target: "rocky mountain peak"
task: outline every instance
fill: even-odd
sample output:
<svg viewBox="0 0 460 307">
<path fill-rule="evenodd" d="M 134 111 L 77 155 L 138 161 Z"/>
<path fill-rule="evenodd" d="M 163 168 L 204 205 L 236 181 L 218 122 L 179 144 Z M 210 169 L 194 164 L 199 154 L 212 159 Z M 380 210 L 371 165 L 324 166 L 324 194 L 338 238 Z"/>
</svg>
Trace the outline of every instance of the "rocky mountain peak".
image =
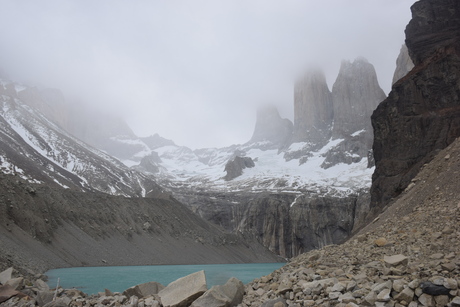
<svg viewBox="0 0 460 307">
<path fill-rule="evenodd" d="M 371 133 L 372 129 L 371 124 L 369 119 L 372 113 L 379 103 L 387 97 L 379 85 L 374 67 L 364 57 L 359 57 L 352 62 L 348 61 L 342 61 L 341 67 L 337 78 L 332 88 L 333 107 L 334 119 L 333 137 L 338 138 L 347 137 L 357 131 L 366 130 L 370 137 L 369 142 L 371 145 L 372 135 Z"/>
<path fill-rule="evenodd" d="M 283 146 L 287 143 L 291 136 L 293 128 L 293 124 L 290 120 L 281 118 L 278 111 L 276 107 L 272 106 L 266 106 L 260 107 L 257 111 L 257 118 L 255 127 L 254 132 L 252 137 L 248 143 L 267 142 L 267 145 L 272 147 L 279 148 Z"/>
<path fill-rule="evenodd" d="M 393 77 L 392 84 L 396 83 L 396 82 L 407 74 L 414 66 L 414 65 L 409 55 L 409 53 L 406 45 L 404 44 L 403 44 L 400 50 L 400 52 L 396 61 L 396 68 Z"/>
<path fill-rule="evenodd" d="M 330 138 L 330 130 L 332 123 L 333 116 L 332 103 L 332 97 L 326 82 L 326 78 L 322 70 L 313 69 L 306 72 L 296 83 L 294 87 L 294 125 L 293 142 L 303 142 L 307 141 L 315 143 L 322 143 Z"/>
</svg>

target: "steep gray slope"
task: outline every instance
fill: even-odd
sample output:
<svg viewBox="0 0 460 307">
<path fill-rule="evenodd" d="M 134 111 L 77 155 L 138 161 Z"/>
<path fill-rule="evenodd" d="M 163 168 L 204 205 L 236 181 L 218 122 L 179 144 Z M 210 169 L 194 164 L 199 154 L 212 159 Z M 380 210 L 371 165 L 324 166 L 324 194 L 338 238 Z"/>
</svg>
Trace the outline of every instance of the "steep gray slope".
<svg viewBox="0 0 460 307">
<path fill-rule="evenodd" d="M 31 91 L 26 88 L 11 83 L 1 82 L 0 87 L 0 141 L 2 145 L 0 149 L 0 157 L 3 172 L 19 174 L 28 180 L 82 190 L 95 190 L 115 195 L 134 196 L 147 196 L 152 193 L 158 193 L 161 189 L 153 180 L 138 172 L 131 170 L 119 161 L 104 153 L 82 142 L 51 121 L 35 107 L 45 102 L 35 100 L 26 95 L 25 101 L 21 99 L 23 91 Z M 45 109 L 42 105 L 41 109 Z"/>
<path fill-rule="evenodd" d="M 240 236 L 225 233 L 216 226 L 201 219 L 179 202 L 167 195 L 160 195 L 154 198 L 127 198 L 99 193 L 82 192 L 30 183 L 16 176 L 0 174 L 0 270 L 8 266 L 43 271 L 51 268 L 75 266 L 126 265 L 215 263 L 266 262 L 273 262 L 281 260 L 257 242 L 249 239 L 245 240 Z"/>
</svg>

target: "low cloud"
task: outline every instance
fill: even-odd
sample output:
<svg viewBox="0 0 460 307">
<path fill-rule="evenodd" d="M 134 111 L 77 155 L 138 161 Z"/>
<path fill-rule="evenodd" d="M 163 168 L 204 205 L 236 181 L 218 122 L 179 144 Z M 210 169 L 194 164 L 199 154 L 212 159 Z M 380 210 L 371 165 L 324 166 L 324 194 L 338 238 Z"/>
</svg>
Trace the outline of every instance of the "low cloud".
<svg viewBox="0 0 460 307">
<path fill-rule="evenodd" d="M 410 6 L 414 1 L 397 0 L 305 1 L 226 0 L 222 1 L 120 1 L 69 1 L 63 0 L 25 1 L 2 1 L 3 17 L 0 21 L 2 44 L 0 52 L 0 69 L 12 79 L 41 86 L 61 88 L 67 96 L 123 117 L 139 136 L 145 136 L 157 133 L 180 144 L 192 147 L 218 147 L 247 141 L 251 137 L 255 123 L 256 106 L 267 103 L 275 104 L 283 117 L 293 118 L 293 85 L 296 76 L 313 64 L 325 70 L 331 88 L 343 59 L 352 60 L 358 56 L 364 56 L 375 66 L 382 88 L 388 93 L 400 46 L 404 41 L 404 29 L 410 18 Z"/>
</svg>

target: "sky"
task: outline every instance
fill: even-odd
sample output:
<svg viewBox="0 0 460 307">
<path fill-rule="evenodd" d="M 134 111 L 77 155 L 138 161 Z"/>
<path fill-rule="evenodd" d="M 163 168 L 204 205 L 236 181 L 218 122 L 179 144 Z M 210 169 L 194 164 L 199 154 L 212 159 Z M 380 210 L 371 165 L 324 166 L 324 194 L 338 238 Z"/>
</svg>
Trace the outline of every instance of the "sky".
<svg viewBox="0 0 460 307">
<path fill-rule="evenodd" d="M 363 55 L 376 69 L 380 85 L 387 94 L 390 90 L 396 59 L 404 39 L 404 30 L 411 17 L 410 7 L 415 0 L 186 0 L 0 0 L 0 6 L 3 13 L 0 19 L 0 73 L 12 80 L 35 86 L 57 88 L 62 91 L 68 101 L 89 105 L 112 115 L 122 117 L 139 137 L 157 134 L 191 148 L 219 147 L 244 143 L 251 138 L 255 125 L 257 108 L 264 105 L 275 105 L 283 118 L 293 119 L 293 88 L 296 78 L 312 66 L 324 69 L 330 90 L 337 75 L 342 60 L 352 60 Z"/>
</svg>

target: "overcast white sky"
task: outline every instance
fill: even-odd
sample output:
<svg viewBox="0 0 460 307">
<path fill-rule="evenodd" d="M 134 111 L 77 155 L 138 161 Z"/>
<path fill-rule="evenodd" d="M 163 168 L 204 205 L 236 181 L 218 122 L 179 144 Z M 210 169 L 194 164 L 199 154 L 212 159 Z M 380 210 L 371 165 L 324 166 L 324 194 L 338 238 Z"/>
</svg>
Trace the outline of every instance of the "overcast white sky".
<svg viewBox="0 0 460 307">
<path fill-rule="evenodd" d="M 342 59 L 352 60 L 363 55 L 375 66 L 381 87 L 388 93 L 395 66 L 395 61 L 404 40 L 404 30 L 411 17 L 410 8 L 415 0 L 156 0 L 143 1 L 99 0 L 0 0 L 2 15 L 0 19 L 0 69 L 11 79 L 41 86 L 60 88 L 69 98 L 79 96 L 79 100 L 121 115 L 140 137 L 157 133 L 176 142 L 193 148 L 225 146 L 248 141 L 253 133 L 257 105 L 275 104 L 284 118 L 293 118 L 293 86 L 296 76 L 312 64 L 322 67 L 326 73 L 330 89 L 335 79 Z"/>
</svg>

